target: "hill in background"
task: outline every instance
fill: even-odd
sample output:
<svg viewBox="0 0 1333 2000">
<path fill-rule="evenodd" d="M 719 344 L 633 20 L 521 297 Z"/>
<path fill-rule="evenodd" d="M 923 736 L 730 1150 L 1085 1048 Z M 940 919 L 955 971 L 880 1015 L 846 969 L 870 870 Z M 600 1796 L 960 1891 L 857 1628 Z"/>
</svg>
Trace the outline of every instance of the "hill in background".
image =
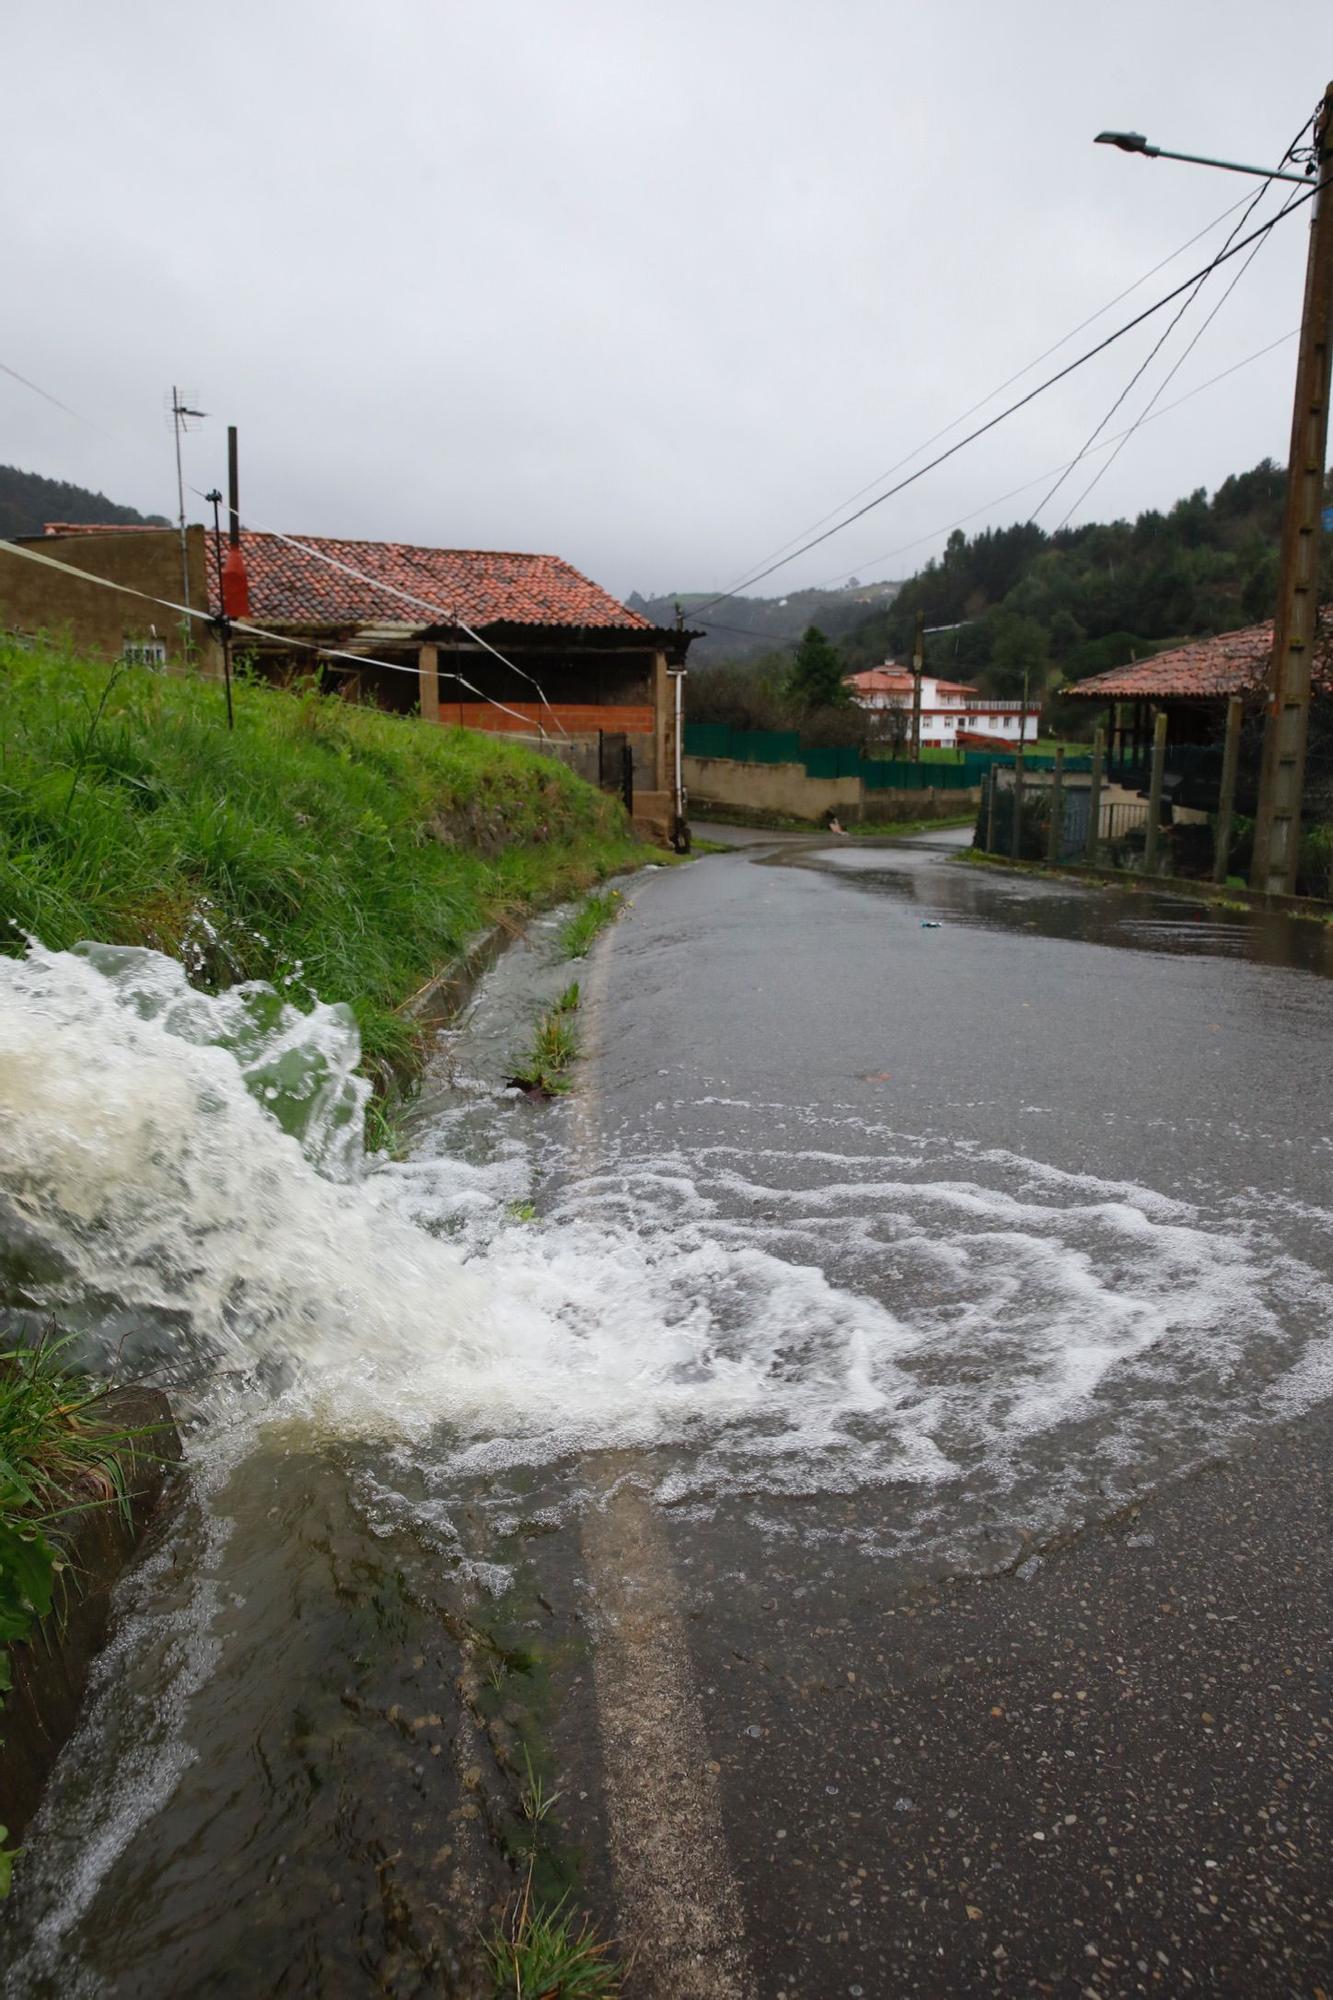
<svg viewBox="0 0 1333 2000">
<path fill-rule="evenodd" d="M 690 647 L 690 663 L 693 668 L 724 659 L 738 660 L 795 645 L 812 622 L 834 639 L 852 632 L 871 615 L 884 612 L 902 586 L 894 581 L 864 583 L 854 580 L 837 589 L 805 589 L 774 598 L 729 596 L 718 607 L 716 616 L 694 613 L 693 606 L 708 603 L 715 592 L 684 592 L 646 597 L 635 591 L 626 602 L 660 627 L 674 624 L 677 601 L 681 605 L 687 625 L 705 634 Z"/>
<path fill-rule="evenodd" d="M 67 482 L 55 480 L 11 466 L 0 466 L 0 535 L 7 539 L 41 534 L 47 521 L 64 521 L 77 524 L 110 523 L 121 525 L 171 525 L 164 516 L 144 514 L 111 501 L 104 495 Z"/>
</svg>

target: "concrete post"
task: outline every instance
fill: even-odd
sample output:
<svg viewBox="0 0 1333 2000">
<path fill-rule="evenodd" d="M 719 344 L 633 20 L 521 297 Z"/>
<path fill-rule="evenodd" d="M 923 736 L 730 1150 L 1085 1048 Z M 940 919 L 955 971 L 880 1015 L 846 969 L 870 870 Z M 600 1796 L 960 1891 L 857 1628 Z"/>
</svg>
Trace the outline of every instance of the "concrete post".
<svg viewBox="0 0 1333 2000">
<path fill-rule="evenodd" d="M 670 784 L 671 755 L 669 741 L 672 710 L 672 691 L 665 650 L 654 653 L 653 677 L 654 729 L 654 769 L 652 789 L 660 793 L 666 791 Z"/>
<path fill-rule="evenodd" d="M 1147 826 L 1144 853 L 1144 872 L 1150 874 L 1156 872 L 1160 848 L 1160 820 L 1168 723 L 1166 712 L 1159 712 L 1155 717 Z"/>
<path fill-rule="evenodd" d="M 1064 793 L 1064 746 L 1057 746 L 1054 755 L 1054 766 L 1049 792 L 1049 816 L 1047 846 L 1047 861 L 1053 865 L 1060 861 L 1063 841 Z"/>
<path fill-rule="evenodd" d="M 1103 730 L 1099 727 L 1094 734 L 1094 738 L 1089 803 L 1089 815 L 1086 846 L 1086 857 L 1088 862 L 1095 866 L 1098 861 L 1100 849 L 1100 816 L 1105 754 Z"/>
<path fill-rule="evenodd" d="M 1243 709 L 1242 697 L 1232 696 L 1228 703 L 1223 759 L 1215 833 L 1215 845 L 1212 875 L 1215 883 L 1224 883 L 1227 873 L 1237 776 Z"/>
<path fill-rule="evenodd" d="M 438 646 L 433 643 L 423 643 L 418 650 L 419 698 L 420 715 L 423 721 L 438 724 L 440 720 L 438 657 Z"/>
</svg>

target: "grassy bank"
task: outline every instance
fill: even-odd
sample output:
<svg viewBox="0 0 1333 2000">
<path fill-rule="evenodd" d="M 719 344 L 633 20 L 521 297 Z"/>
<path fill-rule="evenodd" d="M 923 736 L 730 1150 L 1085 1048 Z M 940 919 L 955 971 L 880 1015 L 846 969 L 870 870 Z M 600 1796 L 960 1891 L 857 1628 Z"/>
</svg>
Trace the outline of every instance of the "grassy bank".
<svg viewBox="0 0 1333 2000">
<path fill-rule="evenodd" d="M 573 894 L 645 856 L 619 805 L 556 763 L 497 738 L 436 728 L 318 695 L 297 695 L 243 682 L 236 690 L 235 732 L 228 732 L 219 687 L 0 643 L 0 914 L 16 926 L 3 933 L 3 949 L 20 950 L 24 931 L 59 949 L 85 938 L 151 946 L 181 958 L 201 986 L 296 975 L 301 988 L 354 1007 L 370 1068 L 411 1059 L 416 1030 L 394 1010 L 483 926 Z"/>
<path fill-rule="evenodd" d="M 130 1487 L 139 1455 L 153 1455 L 155 1438 L 149 1429 L 133 1430 L 107 1422 L 102 1389 L 65 1370 L 61 1341 L 17 1345 L 0 1355 L 0 1741 L 5 1733 L 4 1705 L 13 1685 L 9 1649 L 15 1642 L 33 1641 L 44 1620 L 59 1621 L 63 1599 L 80 1588 L 80 1577 L 67 1552 L 68 1538 L 91 1507 L 117 1506 L 130 1519 Z M 8 1892 L 15 1853 L 7 1844 L 7 1828 L 0 1824 L 0 1899 Z"/>
</svg>

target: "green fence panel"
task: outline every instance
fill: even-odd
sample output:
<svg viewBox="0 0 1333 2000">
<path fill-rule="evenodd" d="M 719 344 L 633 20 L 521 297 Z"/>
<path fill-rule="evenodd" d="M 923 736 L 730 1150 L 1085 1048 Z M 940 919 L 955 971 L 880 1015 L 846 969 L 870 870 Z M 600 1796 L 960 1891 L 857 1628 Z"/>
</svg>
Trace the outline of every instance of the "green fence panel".
<svg viewBox="0 0 1333 2000">
<path fill-rule="evenodd" d="M 684 731 L 684 753 L 691 756 L 724 758 L 731 756 L 730 741 L 732 733 L 730 726 L 714 723 L 687 722 Z"/>
<path fill-rule="evenodd" d="M 771 764 L 799 761 L 801 756 L 799 735 L 795 732 L 732 730 L 731 735 L 732 746 L 731 755 L 743 762 Z"/>
<path fill-rule="evenodd" d="M 807 776 L 818 779 L 836 779 L 839 774 L 839 751 L 837 747 L 818 746 L 805 749 L 802 754 L 804 766 Z"/>
</svg>

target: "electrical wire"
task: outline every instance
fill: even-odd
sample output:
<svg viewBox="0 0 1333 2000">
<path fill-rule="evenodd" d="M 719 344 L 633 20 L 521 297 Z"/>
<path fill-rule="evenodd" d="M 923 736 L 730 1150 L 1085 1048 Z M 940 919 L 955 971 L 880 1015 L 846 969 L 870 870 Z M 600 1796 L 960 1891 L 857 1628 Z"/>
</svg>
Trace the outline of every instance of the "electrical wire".
<svg viewBox="0 0 1333 2000">
<path fill-rule="evenodd" d="M 1062 468 L 1047 469 L 1000 495 L 992 497 L 966 514 L 890 550 L 855 564 L 857 570 L 870 569 L 947 534 L 1049 479 Z M 1269 354 L 1295 337 L 1297 329 L 1293 329 L 1199 384 L 1150 416 L 1146 414 L 1123 431 L 1101 441 L 1093 450 L 1104 451 L 1124 442 L 1132 435 L 1138 423 L 1159 421 L 1211 387 Z M 841 571 L 810 587 L 816 589 L 830 588 L 842 582 L 851 572 Z"/>
<path fill-rule="evenodd" d="M 87 425 L 104 437 L 112 435 L 99 424 L 79 411 L 74 409 L 8 364 L 0 361 L 0 371 L 66 414 Z"/>
<path fill-rule="evenodd" d="M 805 535 L 814 532 L 911 461 L 1017 382 L 1205 237 L 1244 205 L 1249 197 L 1242 195 L 1210 222 L 1117 294 L 962 412 L 802 531 L 747 567 L 741 580 L 725 595 L 729 596 L 744 587 L 744 578 L 753 569 L 778 557 Z"/>
<path fill-rule="evenodd" d="M 1194 288 L 1182 302 L 1166 327 L 1090 435 L 1074 461 L 1061 474 L 1029 517 L 1029 525 L 1038 518 L 1073 469 L 1092 446 L 1107 424 L 1131 393 L 1200 295 L 1216 267 L 1269 192 L 1274 183 L 1265 181 L 1248 200 L 1243 212 L 1228 234 L 1218 258 L 1200 277 Z M 1173 368 L 1169 371 L 1157 393 L 1161 394 L 1178 368 L 1251 265 L 1267 238 L 1260 238 Z M 1300 127 L 1278 162 L 1278 173 L 1292 156 L 1309 124 L 1308 119 Z M 1076 502 L 1059 525 L 1064 526 L 1080 502 Z M 1109 463 L 1098 472 L 1098 479 L 1109 469 Z M 1297 197 L 1285 205 L 1292 206 Z"/>
<path fill-rule="evenodd" d="M 15 555 L 89 583 L 119 592 L 191 619 L 213 624 L 212 613 L 153 595 L 123 583 L 84 570 L 7 539 L 0 539 L 0 552 Z M 357 666 L 372 666 L 391 672 L 406 673 L 419 680 L 419 669 L 392 662 L 284 634 L 241 620 L 232 620 L 232 630 L 295 649 L 314 653 L 321 659 L 346 661 Z M 444 677 L 454 681 L 481 700 L 530 727 L 531 718 L 484 693 L 455 671 L 441 668 Z"/>
<path fill-rule="evenodd" d="M 745 580 L 746 589 L 825 542 L 926 475 L 1039 397 L 1194 287 L 1201 277 L 1268 234 L 1278 223 L 1316 195 L 1327 182 L 1319 182 L 1310 189 L 1196 273 L 1019 398 L 892 487 L 779 560 Z M 721 592 L 692 610 L 695 618 L 737 594 L 734 590 Z"/>
<path fill-rule="evenodd" d="M 446 611 L 442 606 L 392 584 L 377 576 L 331 556 L 309 543 L 268 528 L 260 528 L 250 524 L 247 531 L 268 536 L 307 555 L 348 576 L 367 583 L 402 601 L 430 611 L 440 620 L 454 625 L 498 660 L 532 685 L 562 735 L 568 735 L 537 678 L 507 657 L 462 619 L 455 608 Z M 192 487 L 198 497 L 208 499 L 207 495 Z"/>
<path fill-rule="evenodd" d="M 1120 436 L 1112 455 L 1098 469 L 1094 476 L 1066 511 L 1055 529 L 1057 533 L 1067 525 L 1114 463 L 1140 426 L 1149 419 L 1158 401 L 1227 301 L 1263 246 L 1263 241 L 1256 244 L 1161 381 L 1137 418 Z"/>
</svg>

